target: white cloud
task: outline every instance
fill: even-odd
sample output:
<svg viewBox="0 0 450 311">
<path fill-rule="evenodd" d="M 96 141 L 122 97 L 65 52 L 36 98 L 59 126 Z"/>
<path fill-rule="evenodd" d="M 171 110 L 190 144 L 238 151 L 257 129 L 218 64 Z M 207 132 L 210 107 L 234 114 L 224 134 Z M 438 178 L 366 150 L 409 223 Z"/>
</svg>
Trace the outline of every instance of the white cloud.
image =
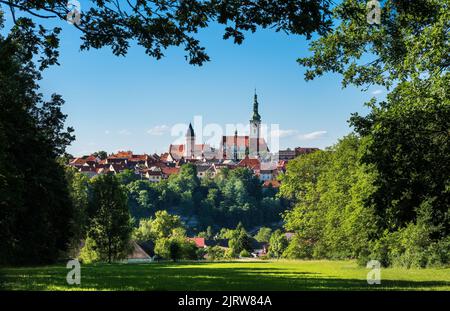
<svg viewBox="0 0 450 311">
<path fill-rule="evenodd" d="M 328 133 L 326 132 L 328 131 L 321 130 L 320 131 L 316 131 L 309 133 L 299 135 L 298 138 L 302 140 L 315 140 L 321 138 Z"/>
<path fill-rule="evenodd" d="M 383 90 L 379 89 L 375 90 L 372 92 L 372 95 L 379 95 L 383 93 Z"/>
<path fill-rule="evenodd" d="M 111 134 L 110 133 L 110 131 L 109 130 L 105 130 L 104 134 L 105 133 L 107 135 Z"/>
<path fill-rule="evenodd" d="M 167 125 L 157 125 L 147 131 L 148 134 L 155 136 L 161 136 L 165 133 L 168 132 L 169 128 Z"/>
<path fill-rule="evenodd" d="M 271 130 L 270 135 L 272 137 L 276 137 L 281 138 L 290 137 L 295 135 L 299 132 L 298 131 L 293 129 L 283 130 L 281 129 Z"/>
<path fill-rule="evenodd" d="M 121 135 L 126 136 L 131 135 L 131 132 L 130 131 L 126 129 L 123 129 L 119 131 L 118 134 Z"/>
</svg>

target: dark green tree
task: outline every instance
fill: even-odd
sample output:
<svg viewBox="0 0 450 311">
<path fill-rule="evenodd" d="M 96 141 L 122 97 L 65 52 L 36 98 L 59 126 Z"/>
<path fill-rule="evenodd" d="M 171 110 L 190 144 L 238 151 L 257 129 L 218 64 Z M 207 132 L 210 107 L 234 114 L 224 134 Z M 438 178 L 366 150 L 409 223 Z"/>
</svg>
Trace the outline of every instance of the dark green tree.
<svg viewBox="0 0 450 311">
<path fill-rule="evenodd" d="M 234 256 L 238 256 L 243 250 L 250 252 L 252 251 L 251 240 L 251 238 L 243 226 L 242 223 L 239 223 L 236 228 L 236 229 L 232 231 L 231 236 L 228 243 L 232 253 Z"/>
<path fill-rule="evenodd" d="M 172 261 L 176 261 L 182 258 L 183 254 L 182 245 L 180 245 L 179 241 L 175 240 L 176 239 L 171 239 L 169 243 L 169 250 L 170 258 Z"/>
<path fill-rule="evenodd" d="M 121 172 L 117 174 L 117 178 L 120 183 L 124 185 L 126 185 L 132 182 L 140 179 L 140 176 L 135 173 L 134 170 L 130 169 L 126 169 Z"/>
<path fill-rule="evenodd" d="M 54 33 L 50 33 L 42 29 L 37 33 L 33 31 L 35 25 L 28 20 L 20 20 L 6 37 L 0 36 L 0 237 L 0 262 L 11 264 L 49 263 L 54 261 L 67 250 L 73 234 L 73 205 L 71 201 L 63 168 L 56 159 L 64 154 L 66 146 L 74 139 L 71 128 L 64 130 L 64 121 L 66 117 L 61 111 L 61 106 L 64 102 L 60 96 L 55 94 L 48 100 L 44 99 L 42 94 L 38 92 L 38 82 L 42 75 L 33 62 L 36 58 L 41 70 L 56 62 L 58 41 Z M 3 13 L 0 9 L 0 30 L 3 29 Z"/>
<path fill-rule="evenodd" d="M 157 211 L 153 220 L 151 224 L 151 232 L 156 239 L 161 238 L 168 238 L 173 235 L 175 230 L 180 229 L 184 229 L 181 219 L 178 215 L 170 215 L 167 211 L 163 210 L 164 211 Z"/>
<path fill-rule="evenodd" d="M 259 242 L 269 242 L 272 233 L 272 229 L 271 229 L 267 227 L 261 227 L 258 231 L 256 235 L 253 237 Z"/>
<path fill-rule="evenodd" d="M 200 232 L 196 235 L 199 237 L 202 237 L 206 239 L 213 239 L 214 236 L 212 230 L 211 226 L 208 226 L 206 231 L 202 232 Z"/>
<path fill-rule="evenodd" d="M 374 107 L 369 115 L 363 117 L 355 114 L 351 120 L 356 130 L 368 137 L 366 149 L 362 158 L 363 162 L 373 164 L 378 172 L 378 177 L 375 181 L 377 190 L 371 197 L 371 201 L 377 208 L 377 213 L 380 217 L 379 227 L 394 231 L 403 227 L 412 221 L 416 221 L 419 207 L 425 203 L 432 205 L 432 215 L 429 226 L 441 226 L 441 230 L 436 231 L 433 235 L 434 239 L 442 238 L 450 233 L 450 192 L 449 187 L 450 177 L 450 75 L 446 74 L 436 82 L 429 83 L 419 82 L 412 84 L 408 82 L 399 84 L 392 93 L 388 95 L 387 101 L 380 103 L 380 107 Z"/>
<path fill-rule="evenodd" d="M 286 211 L 284 215 L 285 227 L 287 231 L 295 232 L 295 238 L 291 239 L 287 257 L 292 258 L 296 256 L 322 258 L 355 258 L 368 248 L 368 240 L 373 236 L 376 229 L 376 218 L 373 214 L 373 207 L 364 204 L 375 190 L 373 183 L 376 176 L 370 168 L 360 163 L 359 157 L 362 140 L 355 135 L 349 135 L 341 140 L 334 146 L 324 151 L 320 151 L 296 158 L 288 163 L 287 171 L 283 178 L 280 193 L 293 198 L 294 207 Z"/>
<path fill-rule="evenodd" d="M 367 146 L 361 159 L 364 163 L 373 164 L 379 175 L 375 183 L 377 189 L 366 204 L 375 204 L 379 222 L 380 234 L 384 229 L 395 231 L 417 220 L 418 210 L 422 204 L 432 204 L 431 226 L 441 225 L 441 230 L 433 235 L 435 240 L 448 235 L 450 229 L 449 212 L 450 201 L 449 182 L 450 171 L 449 116 L 450 109 L 449 92 L 449 58 L 450 48 L 448 42 L 450 17 L 448 0 L 439 1 L 429 0 L 412 1 L 402 0 L 388 0 L 383 2 L 380 25 L 370 25 L 367 21 L 366 1 L 347 0 L 336 6 L 334 13 L 339 23 L 330 34 L 321 37 L 310 45 L 314 55 L 298 60 L 301 64 L 310 68 L 306 74 L 306 79 L 312 79 L 327 72 L 334 72 L 343 75 L 343 87 L 351 84 L 364 87 L 379 85 L 392 89 L 385 100 L 378 103 L 374 99 L 368 104 L 372 111 L 367 116 L 353 115 L 351 122 L 357 132 L 367 137 Z"/>
<path fill-rule="evenodd" d="M 95 251 L 98 253 L 100 260 L 111 262 L 115 260 L 124 258 L 127 254 L 132 230 L 130 217 L 127 204 L 127 199 L 125 191 L 114 175 L 108 174 L 97 176 L 91 180 L 92 194 L 89 204 L 89 222 L 88 237 L 92 239 L 95 243 Z"/>
<path fill-rule="evenodd" d="M 68 185 L 70 197 L 74 208 L 73 217 L 70 223 L 72 229 L 73 235 L 70 247 L 72 258 L 78 252 L 81 241 L 85 238 L 88 222 L 88 215 L 89 193 L 90 190 L 89 185 L 89 178 L 84 174 L 79 172 L 74 168 L 70 166 L 65 166 L 65 174 Z"/>
<path fill-rule="evenodd" d="M 270 237 L 268 255 L 271 257 L 276 258 L 280 258 L 283 254 L 288 245 L 288 241 L 285 235 L 281 230 L 278 229 L 274 231 Z"/>
</svg>

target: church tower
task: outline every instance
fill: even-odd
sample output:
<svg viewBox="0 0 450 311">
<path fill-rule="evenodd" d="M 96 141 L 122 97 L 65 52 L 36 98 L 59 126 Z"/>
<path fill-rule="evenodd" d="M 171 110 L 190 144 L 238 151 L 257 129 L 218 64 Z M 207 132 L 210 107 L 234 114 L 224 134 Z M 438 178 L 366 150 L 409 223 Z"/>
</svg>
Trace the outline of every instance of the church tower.
<svg viewBox="0 0 450 311">
<path fill-rule="evenodd" d="M 260 153 L 259 146 L 261 122 L 261 116 L 259 115 L 258 108 L 259 103 L 258 103 L 256 91 L 255 89 L 253 108 L 253 115 L 251 120 L 250 121 L 250 154 L 254 154 L 256 151 L 256 156 L 260 157 L 259 156 L 259 151 Z"/>
<path fill-rule="evenodd" d="M 190 122 L 186 135 L 185 154 L 185 158 L 188 159 L 194 158 L 195 138 L 195 134 L 192 126 Z"/>
</svg>

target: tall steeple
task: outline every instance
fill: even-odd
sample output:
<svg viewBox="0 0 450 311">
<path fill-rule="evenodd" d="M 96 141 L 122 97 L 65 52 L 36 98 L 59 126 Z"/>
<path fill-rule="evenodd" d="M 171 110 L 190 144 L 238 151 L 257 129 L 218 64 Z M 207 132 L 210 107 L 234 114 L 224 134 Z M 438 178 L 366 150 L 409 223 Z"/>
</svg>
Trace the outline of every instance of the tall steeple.
<svg viewBox="0 0 450 311">
<path fill-rule="evenodd" d="M 186 137 L 195 137 L 195 134 L 191 123 L 190 122 L 186 135 Z"/>
<path fill-rule="evenodd" d="M 190 122 L 186 135 L 185 155 L 185 158 L 194 158 L 195 146 L 195 134 L 192 126 Z"/>
<path fill-rule="evenodd" d="M 256 88 L 255 90 L 254 97 L 253 110 L 253 114 L 252 121 L 261 121 L 261 116 L 259 115 L 258 108 L 259 105 L 257 97 Z"/>
<path fill-rule="evenodd" d="M 250 148 L 249 153 L 254 156 L 259 157 L 259 147 L 260 134 L 261 120 L 261 116 L 259 115 L 258 108 L 259 105 L 256 92 L 256 88 L 255 90 L 253 106 L 253 115 L 251 120 L 250 121 Z"/>
</svg>

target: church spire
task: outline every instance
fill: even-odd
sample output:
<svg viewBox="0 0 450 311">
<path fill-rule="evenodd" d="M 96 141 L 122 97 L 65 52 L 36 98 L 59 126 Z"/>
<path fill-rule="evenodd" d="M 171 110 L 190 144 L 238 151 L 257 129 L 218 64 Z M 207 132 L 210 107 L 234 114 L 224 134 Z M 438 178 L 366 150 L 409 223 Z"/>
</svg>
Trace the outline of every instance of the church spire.
<svg viewBox="0 0 450 311">
<path fill-rule="evenodd" d="M 261 118 L 258 111 L 258 107 L 259 103 L 258 104 L 256 89 L 255 90 L 254 99 L 253 108 L 253 112 L 252 121 L 261 121 Z"/>
<path fill-rule="evenodd" d="M 190 122 L 186 135 L 186 137 L 194 137 L 195 135 L 193 128 L 191 123 Z"/>
</svg>

